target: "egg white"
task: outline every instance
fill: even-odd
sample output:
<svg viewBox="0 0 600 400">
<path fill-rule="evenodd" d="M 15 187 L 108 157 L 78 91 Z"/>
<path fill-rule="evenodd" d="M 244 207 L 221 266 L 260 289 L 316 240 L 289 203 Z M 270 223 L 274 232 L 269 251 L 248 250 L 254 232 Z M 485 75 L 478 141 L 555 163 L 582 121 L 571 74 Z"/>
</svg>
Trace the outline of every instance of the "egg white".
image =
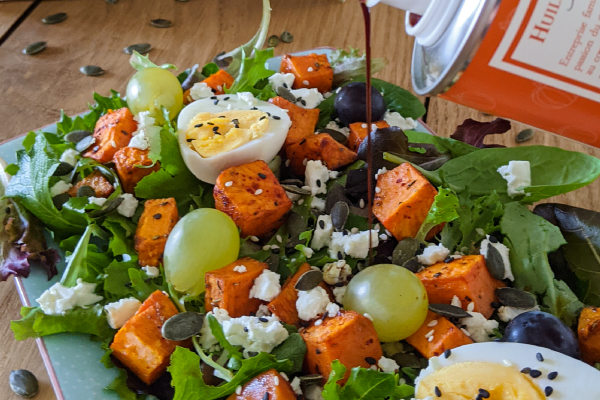
<svg viewBox="0 0 600 400">
<path fill-rule="evenodd" d="M 268 102 L 257 100 L 253 106 L 245 101 L 239 100 L 237 95 L 233 94 L 217 95 L 219 102 L 214 104 L 215 100 L 209 98 L 197 100 L 184 108 L 178 116 L 178 138 L 182 156 L 188 168 L 199 179 L 208 183 L 214 184 L 222 171 L 231 167 L 259 160 L 269 162 L 277 155 L 284 143 L 292 121 L 284 110 Z M 253 107 L 281 118 L 277 120 L 269 117 L 269 126 L 267 131 L 260 137 L 250 141 L 235 149 L 209 158 L 203 158 L 195 151 L 191 149 L 186 141 L 186 133 L 189 124 L 193 117 L 202 112 L 216 113 L 235 110 L 249 110 Z M 230 100 L 223 100 L 228 96 Z M 227 109 L 230 104 L 232 109 Z"/>
<path fill-rule="evenodd" d="M 448 359 L 444 355 L 430 359 L 428 368 L 422 370 L 416 381 L 416 393 L 418 393 L 420 380 L 444 367 L 459 363 L 472 362 L 486 362 L 499 364 L 513 368 L 519 371 L 527 367 L 541 371 L 543 375 L 533 380 L 543 391 L 546 386 L 551 386 L 554 390 L 550 398 L 554 400 L 600 399 L 600 371 L 583 362 L 553 350 L 526 344 L 502 342 L 486 342 L 462 346 L 451 350 L 451 354 Z M 548 373 L 558 371 L 558 377 L 553 380 L 547 379 Z M 544 358 L 544 362 L 537 361 L 536 353 L 541 353 Z"/>
</svg>

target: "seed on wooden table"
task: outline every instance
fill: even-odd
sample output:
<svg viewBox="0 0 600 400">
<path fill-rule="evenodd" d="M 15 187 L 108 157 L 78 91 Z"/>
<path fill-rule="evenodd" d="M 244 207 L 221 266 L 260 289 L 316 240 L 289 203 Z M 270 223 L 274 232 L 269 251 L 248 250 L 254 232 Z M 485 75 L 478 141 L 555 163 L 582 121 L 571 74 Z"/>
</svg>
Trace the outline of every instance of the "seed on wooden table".
<svg viewBox="0 0 600 400">
<path fill-rule="evenodd" d="M 80 68 L 80 72 L 88 76 L 98 76 L 103 74 L 106 72 L 101 67 L 92 65 L 88 65 Z"/>
<path fill-rule="evenodd" d="M 191 0 L 174 0 L 177 2 L 188 2 Z"/>
<path fill-rule="evenodd" d="M 284 31 L 281 35 L 280 37 L 282 42 L 286 43 L 290 43 L 293 42 L 294 38 L 292 34 L 290 32 L 286 31 Z"/>
<path fill-rule="evenodd" d="M 140 44 L 135 44 L 124 48 L 123 52 L 130 55 L 135 51 L 136 51 L 141 54 L 145 54 L 149 52 L 152 48 L 151 44 L 147 43 L 138 43 Z"/>
<path fill-rule="evenodd" d="M 534 134 L 534 130 L 529 128 L 523 130 L 517 134 L 516 138 L 516 142 L 520 143 L 528 141 L 533 138 Z"/>
<path fill-rule="evenodd" d="M 42 19 L 42 23 L 50 25 L 55 24 L 62 22 L 67 19 L 67 14 L 63 12 L 59 13 L 57 13 L 46 17 Z"/>
<path fill-rule="evenodd" d="M 25 370 L 18 370 L 10 372 L 9 381 L 10 386 L 14 393 L 25 398 L 32 398 L 36 396 L 39 390 L 39 386 L 37 378 L 29 371 Z"/>
<path fill-rule="evenodd" d="M 47 45 L 47 42 L 43 41 L 39 41 L 41 42 L 36 42 L 32 44 L 31 44 L 24 49 L 22 50 L 23 54 L 30 55 L 34 55 L 41 52 L 46 49 Z"/>
<path fill-rule="evenodd" d="M 273 35 L 268 38 L 268 46 L 271 47 L 275 47 L 279 44 L 280 40 L 278 36 L 277 35 Z"/>
<path fill-rule="evenodd" d="M 173 25 L 172 21 L 165 19 L 160 18 L 158 19 L 154 19 L 150 21 L 152 26 L 159 28 L 168 28 L 173 26 Z"/>
<path fill-rule="evenodd" d="M 113 4 L 117 4 L 118 0 L 105 0 L 107 3 L 115 5 Z"/>
</svg>

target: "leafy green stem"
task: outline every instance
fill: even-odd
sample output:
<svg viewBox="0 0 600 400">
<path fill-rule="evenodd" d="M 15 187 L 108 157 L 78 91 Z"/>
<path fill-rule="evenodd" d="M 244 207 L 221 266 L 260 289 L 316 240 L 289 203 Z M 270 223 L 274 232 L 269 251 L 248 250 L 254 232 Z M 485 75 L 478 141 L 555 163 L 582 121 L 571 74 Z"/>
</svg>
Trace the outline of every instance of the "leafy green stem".
<svg viewBox="0 0 600 400">
<path fill-rule="evenodd" d="M 216 370 L 221 374 L 221 378 L 229 382 L 233 379 L 233 374 L 226 368 L 218 364 L 217 362 L 213 361 L 211 357 L 205 354 L 196 337 L 192 337 L 192 342 L 196 351 L 202 360 L 204 362 Z"/>
</svg>

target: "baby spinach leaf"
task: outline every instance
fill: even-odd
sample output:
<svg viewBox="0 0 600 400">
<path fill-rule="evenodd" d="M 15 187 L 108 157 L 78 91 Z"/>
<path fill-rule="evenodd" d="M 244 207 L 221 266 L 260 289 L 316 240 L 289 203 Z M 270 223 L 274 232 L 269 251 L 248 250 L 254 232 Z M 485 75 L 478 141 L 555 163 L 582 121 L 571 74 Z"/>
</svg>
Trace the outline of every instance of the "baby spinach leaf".
<svg viewBox="0 0 600 400">
<path fill-rule="evenodd" d="M 455 194 L 450 190 L 446 188 L 440 188 L 438 193 L 435 197 L 432 205 L 415 238 L 419 241 L 424 242 L 426 237 L 430 230 L 441 223 L 450 222 L 458 218 L 459 216 L 457 210 L 459 207 L 459 201 Z"/>
<path fill-rule="evenodd" d="M 292 362 L 292 367 L 289 373 L 293 374 L 301 372 L 304 358 L 307 350 L 306 345 L 299 333 L 291 333 L 289 337 L 272 351 L 271 354 L 275 356 L 279 360 L 288 360 Z"/>
<path fill-rule="evenodd" d="M 442 153 L 450 154 L 452 158 L 463 156 L 479 149 L 466 143 L 446 137 L 436 136 L 429 133 L 414 131 L 404 131 L 405 135 L 407 136 L 410 143 L 424 143 L 433 145 Z"/>
</svg>

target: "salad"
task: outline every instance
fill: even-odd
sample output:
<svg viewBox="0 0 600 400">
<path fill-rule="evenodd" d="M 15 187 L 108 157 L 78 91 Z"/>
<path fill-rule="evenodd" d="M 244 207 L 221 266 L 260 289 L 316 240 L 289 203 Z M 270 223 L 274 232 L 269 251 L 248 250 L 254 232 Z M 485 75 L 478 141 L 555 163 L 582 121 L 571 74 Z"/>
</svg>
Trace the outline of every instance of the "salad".
<svg viewBox="0 0 600 400">
<path fill-rule="evenodd" d="M 114 91 L 107 97 L 96 94 L 88 113 L 72 118 L 62 114 L 55 133 L 31 132 L 25 137 L 16 163 L 5 168 L 4 182 L 1 280 L 11 275 L 27 277 L 32 266 L 43 268 L 50 279 L 58 274 L 59 251 L 47 246 L 48 234 L 66 255 L 66 267 L 59 280 L 37 299 L 37 307 L 24 307 L 11 326 L 17 341 L 65 332 L 89 334 L 105 348 L 104 366 L 121 370 L 120 376 L 106 387 L 123 398 L 272 400 L 279 399 L 495 399 L 596 398 L 600 392 L 590 384 L 600 366 L 600 302 L 598 213 L 555 203 L 527 206 L 592 183 L 600 174 L 600 160 L 588 155 L 545 146 L 502 148 L 483 145 L 484 136 L 509 131 L 510 122 L 499 119 L 486 124 L 467 119 L 449 139 L 418 131 L 425 107 L 409 92 L 389 82 L 373 79 L 371 94 L 373 131 L 366 122 L 365 58 L 355 49 L 334 51 L 330 54 L 284 55 L 278 72 L 264 67 L 274 49 L 261 50 L 268 26 L 270 8 L 267 0 L 260 30 L 248 44 L 174 76 L 171 64 L 159 66 L 135 52 L 130 61 L 136 70 L 127 87 L 126 100 Z M 384 67 L 385 60 L 374 60 L 374 71 Z M 365 163 L 370 150 L 373 163 Z"/>
</svg>

